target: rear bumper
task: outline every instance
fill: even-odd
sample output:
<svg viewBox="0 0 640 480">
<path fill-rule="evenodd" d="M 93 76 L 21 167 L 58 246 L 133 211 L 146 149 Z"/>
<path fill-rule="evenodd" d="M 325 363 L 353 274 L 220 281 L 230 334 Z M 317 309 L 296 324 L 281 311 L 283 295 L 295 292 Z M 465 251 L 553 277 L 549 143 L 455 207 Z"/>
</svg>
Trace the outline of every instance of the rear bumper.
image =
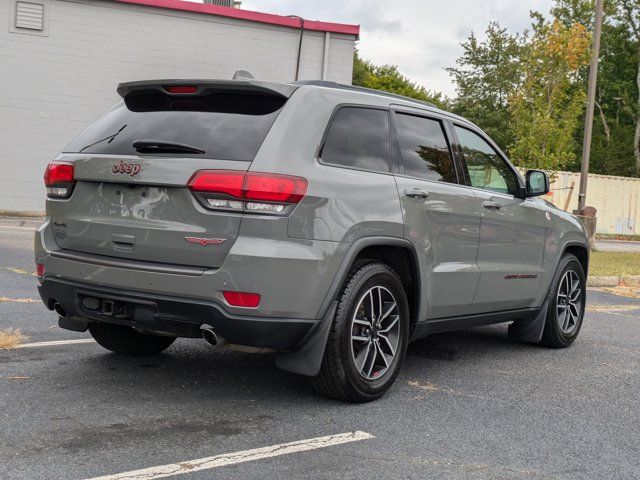
<svg viewBox="0 0 640 480">
<path fill-rule="evenodd" d="M 220 306 L 213 302 L 164 296 L 85 284 L 56 278 L 46 277 L 38 288 L 41 297 L 46 306 L 51 310 L 56 303 L 63 309 L 67 317 L 79 317 L 90 322 L 110 323 L 130 326 L 142 332 L 166 334 L 184 337 L 199 337 L 201 324 L 209 324 L 227 343 L 287 351 L 296 349 L 321 320 L 243 316 L 228 313 Z M 89 303 L 96 303 L 95 298 L 102 304 L 105 300 L 116 306 L 112 314 L 105 314 L 102 308 L 90 308 Z M 86 302 L 86 298 L 95 299 Z"/>
</svg>

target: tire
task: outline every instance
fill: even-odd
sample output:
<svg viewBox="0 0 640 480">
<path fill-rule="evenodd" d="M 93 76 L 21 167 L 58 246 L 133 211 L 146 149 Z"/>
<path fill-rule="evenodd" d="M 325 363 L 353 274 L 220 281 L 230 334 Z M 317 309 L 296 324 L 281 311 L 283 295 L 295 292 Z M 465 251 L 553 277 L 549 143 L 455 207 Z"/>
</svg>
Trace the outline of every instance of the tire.
<svg viewBox="0 0 640 480">
<path fill-rule="evenodd" d="M 356 263 L 351 270 L 338 299 L 338 308 L 331 328 L 319 374 L 313 380 L 314 388 L 323 396 L 354 403 L 362 403 L 377 399 L 388 391 L 396 379 L 405 357 L 409 333 L 409 312 L 407 298 L 402 284 L 396 273 L 383 262 Z M 381 310 L 389 314 L 379 321 Z M 374 322 L 370 322 L 372 307 Z M 378 299 L 372 306 L 372 299 Z"/>
<path fill-rule="evenodd" d="M 565 254 L 561 259 L 549 290 L 548 307 L 542 338 L 539 344 L 553 348 L 566 348 L 574 342 L 580 331 L 584 316 L 586 304 L 586 277 L 582 266 L 577 257 L 571 254 Z M 567 305 L 565 293 L 569 288 L 569 305 Z"/>
<path fill-rule="evenodd" d="M 175 341 L 175 337 L 168 337 L 149 334 L 142 334 L 129 327 L 111 324 L 99 323 L 89 323 L 88 326 L 89 331 L 97 343 L 106 349 L 121 355 L 134 356 L 143 356 L 156 354 L 165 350 Z"/>
</svg>

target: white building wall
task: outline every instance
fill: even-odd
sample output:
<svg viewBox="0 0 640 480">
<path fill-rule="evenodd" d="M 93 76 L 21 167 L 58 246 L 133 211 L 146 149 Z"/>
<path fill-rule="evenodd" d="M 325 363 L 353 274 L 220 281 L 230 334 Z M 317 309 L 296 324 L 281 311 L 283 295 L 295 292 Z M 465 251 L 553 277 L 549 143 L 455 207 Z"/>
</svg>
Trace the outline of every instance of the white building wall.
<svg viewBox="0 0 640 480">
<path fill-rule="evenodd" d="M 292 81 L 295 75 L 299 38 L 297 29 L 195 13 L 177 11 L 97 0 L 48 0 L 47 35 L 13 33 L 6 26 L 11 24 L 11 0 L 0 0 L 0 44 L 0 211 L 43 211 L 45 193 L 41 178 L 45 165 L 77 134 L 118 99 L 115 89 L 119 82 L 157 78 L 230 78 L 237 69 L 249 70 L 257 79 L 282 82 Z M 327 79 L 343 83 L 351 83 L 354 36 L 331 33 Z M 325 33 L 304 31 L 299 79 L 318 79 L 322 76 Z"/>
</svg>

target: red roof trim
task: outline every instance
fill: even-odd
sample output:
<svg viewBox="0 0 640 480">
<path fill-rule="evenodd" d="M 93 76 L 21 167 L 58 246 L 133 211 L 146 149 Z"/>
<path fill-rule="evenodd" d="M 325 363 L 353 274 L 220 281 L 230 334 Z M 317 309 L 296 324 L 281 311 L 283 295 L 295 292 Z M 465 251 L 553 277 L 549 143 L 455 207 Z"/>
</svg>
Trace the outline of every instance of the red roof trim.
<svg viewBox="0 0 640 480">
<path fill-rule="evenodd" d="M 213 5 L 197 3 L 179 0 L 112 0 L 120 3 L 135 4 L 181 11 L 185 11 L 219 16 L 295 28 L 300 28 L 300 19 L 296 17 L 291 17 Z M 354 25 L 308 20 L 304 19 L 304 30 L 319 31 L 346 34 L 359 36 L 360 25 Z"/>
</svg>

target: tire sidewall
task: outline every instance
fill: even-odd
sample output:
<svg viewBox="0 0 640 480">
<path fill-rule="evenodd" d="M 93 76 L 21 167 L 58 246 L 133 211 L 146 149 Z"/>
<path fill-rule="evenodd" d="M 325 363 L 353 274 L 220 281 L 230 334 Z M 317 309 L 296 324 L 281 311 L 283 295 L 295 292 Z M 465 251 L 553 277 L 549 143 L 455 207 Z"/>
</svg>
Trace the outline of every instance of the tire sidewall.
<svg viewBox="0 0 640 480">
<path fill-rule="evenodd" d="M 403 286 L 393 271 L 383 265 L 376 265 L 370 270 L 365 272 L 350 291 L 345 291 L 340 302 L 348 306 L 338 312 L 341 318 L 337 319 L 342 326 L 341 330 L 340 347 L 343 358 L 345 375 L 351 384 L 361 393 L 365 395 L 378 395 L 384 393 L 394 382 L 399 372 L 405 356 L 408 343 L 409 327 L 409 313 L 407 301 Z M 360 375 L 353 361 L 351 340 L 352 320 L 358 303 L 366 291 L 375 286 L 381 286 L 387 288 L 395 298 L 400 316 L 400 339 L 397 351 L 391 364 L 386 371 L 380 378 L 373 380 L 367 380 Z M 361 274 L 364 267 L 356 275 Z"/>
</svg>

